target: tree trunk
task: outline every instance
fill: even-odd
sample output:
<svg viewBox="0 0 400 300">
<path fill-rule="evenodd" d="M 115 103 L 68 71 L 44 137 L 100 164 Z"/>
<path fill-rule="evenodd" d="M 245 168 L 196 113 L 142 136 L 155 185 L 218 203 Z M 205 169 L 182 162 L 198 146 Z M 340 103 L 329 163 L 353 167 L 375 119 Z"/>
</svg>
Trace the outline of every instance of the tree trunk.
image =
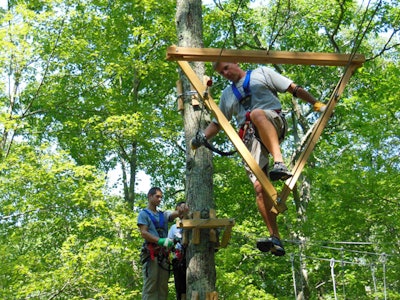
<svg viewBox="0 0 400 300">
<path fill-rule="evenodd" d="M 186 152 L 186 201 L 190 208 L 191 212 L 197 211 L 201 211 L 201 218 L 208 218 L 210 208 L 215 208 L 213 197 L 213 184 L 212 177 L 213 173 L 212 154 L 206 149 L 202 147 L 193 152 L 190 147 L 190 141 L 195 135 L 198 130 L 204 129 L 209 118 L 209 114 L 204 109 L 204 107 L 200 100 L 198 105 L 192 106 L 192 88 L 187 78 L 181 73 L 182 88 L 184 104 L 183 117 L 187 151 Z M 191 299 L 193 293 L 198 293 L 200 299 L 205 299 L 207 292 L 215 291 L 216 276 L 214 255 L 215 249 L 215 245 L 209 241 L 209 231 L 203 229 L 200 234 L 200 244 L 195 245 L 191 242 L 192 232 L 189 232 L 189 244 L 187 254 L 187 293 L 186 298 Z M 202 36 L 202 4 L 201 0 L 177 0 L 176 25 L 179 42 L 179 46 L 186 47 L 203 47 Z M 204 63 L 193 63 L 192 67 L 199 78 L 203 78 L 204 74 Z"/>
</svg>

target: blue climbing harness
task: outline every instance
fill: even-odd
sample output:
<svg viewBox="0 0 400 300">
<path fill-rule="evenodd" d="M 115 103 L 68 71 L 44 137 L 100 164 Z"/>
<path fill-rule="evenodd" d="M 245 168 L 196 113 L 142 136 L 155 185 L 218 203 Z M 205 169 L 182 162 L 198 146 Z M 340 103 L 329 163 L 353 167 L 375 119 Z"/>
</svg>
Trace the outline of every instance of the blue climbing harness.
<svg viewBox="0 0 400 300">
<path fill-rule="evenodd" d="M 251 107 L 251 99 L 250 84 L 250 80 L 251 70 L 246 71 L 246 76 L 243 84 L 243 88 L 245 95 L 242 95 L 239 91 L 235 84 L 236 83 L 232 83 L 232 89 L 239 103 L 248 111 Z"/>
<path fill-rule="evenodd" d="M 163 212 L 158 212 L 159 220 L 158 222 L 152 213 L 147 209 L 147 208 L 143 210 L 149 215 L 149 216 L 155 227 L 158 233 L 160 228 L 161 229 L 164 230 L 164 226 L 165 222 L 164 220 L 164 216 Z"/>
</svg>

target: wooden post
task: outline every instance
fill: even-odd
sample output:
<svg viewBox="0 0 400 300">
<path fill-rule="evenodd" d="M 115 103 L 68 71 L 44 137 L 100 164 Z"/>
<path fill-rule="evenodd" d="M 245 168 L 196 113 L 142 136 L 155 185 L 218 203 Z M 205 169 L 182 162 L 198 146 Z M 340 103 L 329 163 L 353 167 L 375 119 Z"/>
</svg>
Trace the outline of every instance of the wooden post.
<svg viewBox="0 0 400 300">
<path fill-rule="evenodd" d="M 216 229 L 212 228 L 211 228 L 209 232 L 209 238 L 210 242 L 217 243 L 217 236 Z M 215 209 L 210 209 L 210 219 L 216 219 L 216 213 Z"/>
<path fill-rule="evenodd" d="M 177 109 L 178 111 L 182 111 L 184 110 L 183 95 L 183 91 L 182 84 L 181 80 L 177 80 L 176 82 L 177 96 Z"/>
<path fill-rule="evenodd" d="M 200 244 L 200 229 L 198 228 L 194 228 L 192 232 L 192 243 L 198 245 L 196 244 Z M 200 211 L 195 211 L 193 214 L 193 220 L 200 220 Z"/>
<path fill-rule="evenodd" d="M 214 291 L 212 292 L 207 292 L 206 295 L 206 300 L 218 300 L 218 293 Z"/>
<path fill-rule="evenodd" d="M 192 295 L 191 300 L 199 300 L 199 293 L 196 291 L 192 291 Z"/>
</svg>

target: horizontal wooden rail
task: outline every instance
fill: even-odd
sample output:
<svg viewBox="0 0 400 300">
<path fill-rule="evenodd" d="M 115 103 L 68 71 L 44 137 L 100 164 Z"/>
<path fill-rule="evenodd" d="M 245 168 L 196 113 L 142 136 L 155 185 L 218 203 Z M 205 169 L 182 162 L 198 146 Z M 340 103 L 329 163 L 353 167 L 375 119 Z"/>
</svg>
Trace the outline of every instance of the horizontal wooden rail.
<svg viewBox="0 0 400 300">
<path fill-rule="evenodd" d="M 349 54 L 327 53 L 305 52 L 274 51 L 260 50 L 242 50 L 228 49 L 206 48 L 193 48 L 170 46 L 167 50 L 167 60 L 176 61 L 203 61 L 212 62 L 219 61 L 256 63 L 265 64 L 286 64 L 309 65 L 333 66 L 362 65 L 365 61 L 365 56 L 361 54 Z"/>
</svg>

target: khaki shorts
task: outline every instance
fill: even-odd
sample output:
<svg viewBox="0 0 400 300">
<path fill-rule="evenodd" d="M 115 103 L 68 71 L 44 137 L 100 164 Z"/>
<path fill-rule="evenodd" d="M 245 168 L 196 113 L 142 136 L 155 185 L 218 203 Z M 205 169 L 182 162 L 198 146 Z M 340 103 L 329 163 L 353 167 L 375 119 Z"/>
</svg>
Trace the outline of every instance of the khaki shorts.
<svg viewBox="0 0 400 300">
<path fill-rule="evenodd" d="M 269 153 L 265 146 L 261 142 L 257 135 L 255 127 L 251 126 L 250 130 L 247 130 L 243 140 L 246 146 L 257 163 L 266 175 L 268 176 L 269 157 Z M 286 121 L 283 115 L 279 115 L 276 111 L 272 110 L 266 110 L 265 113 L 267 117 L 272 123 L 277 131 L 280 142 L 282 142 L 286 134 L 287 130 L 287 126 Z M 249 178 L 253 184 L 258 180 L 247 164 L 245 162 L 245 168 L 247 172 Z"/>
</svg>

